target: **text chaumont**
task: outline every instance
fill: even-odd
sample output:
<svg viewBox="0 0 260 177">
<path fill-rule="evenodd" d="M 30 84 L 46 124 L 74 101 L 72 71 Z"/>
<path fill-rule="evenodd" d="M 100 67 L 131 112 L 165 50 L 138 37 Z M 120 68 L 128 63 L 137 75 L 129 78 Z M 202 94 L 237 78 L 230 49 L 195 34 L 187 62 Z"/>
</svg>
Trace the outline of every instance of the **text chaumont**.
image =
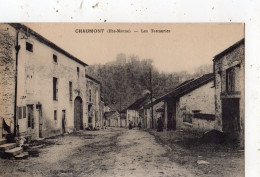
<svg viewBox="0 0 260 177">
<path fill-rule="evenodd" d="M 104 33 L 104 29 L 75 29 L 75 33 Z"/>
</svg>

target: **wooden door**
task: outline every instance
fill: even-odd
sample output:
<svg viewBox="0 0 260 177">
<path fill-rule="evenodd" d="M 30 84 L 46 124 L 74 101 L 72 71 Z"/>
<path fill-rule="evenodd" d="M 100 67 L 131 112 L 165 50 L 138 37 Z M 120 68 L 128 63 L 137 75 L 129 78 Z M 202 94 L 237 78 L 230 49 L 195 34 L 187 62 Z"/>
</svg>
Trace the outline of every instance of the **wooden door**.
<svg viewBox="0 0 260 177">
<path fill-rule="evenodd" d="M 223 99 L 222 102 L 222 125 L 223 131 L 227 133 L 233 138 L 237 138 L 239 134 L 240 130 L 240 124 L 239 103 L 239 99 L 235 98 L 231 98 L 233 99 Z"/>
<path fill-rule="evenodd" d="M 82 130 L 83 128 L 83 110 L 82 99 L 79 97 L 77 97 L 74 102 L 74 128 L 77 130 Z"/>
</svg>

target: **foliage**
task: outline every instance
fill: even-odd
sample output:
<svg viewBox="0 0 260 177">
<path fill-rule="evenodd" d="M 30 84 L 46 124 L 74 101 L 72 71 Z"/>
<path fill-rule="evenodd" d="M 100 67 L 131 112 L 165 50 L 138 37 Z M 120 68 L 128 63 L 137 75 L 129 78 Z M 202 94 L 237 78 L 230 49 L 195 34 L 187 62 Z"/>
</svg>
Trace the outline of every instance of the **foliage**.
<svg viewBox="0 0 260 177">
<path fill-rule="evenodd" d="M 144 92 L 148 90 L 151 90 L 150 85 L 150 68 L 152 72 L 152 88 L 153 94 L 156 98 L 169 92 L 179 84 L 184 81 L 193 77 L 194 76 L 185 71 L 180 72 L 176 73 L 160 73 L 153 65 L 153 61 L 150 59 L 146 59 L 140 60 L 138 56 L 134 55 L 127 56 L 121 53 L 122 54 L 118 54 L 115 61 L 107 63 L 104 65 L 93 65 L 89 67 L 88 73 L 99 80 L 102 85 L 102 95 L 104 98 L 104 102 L 116 110 L 120 110 L 120 98 L 121 100 L 121 110 L 127 107 L 137 99 L 141 97 Z"/>
</svg>

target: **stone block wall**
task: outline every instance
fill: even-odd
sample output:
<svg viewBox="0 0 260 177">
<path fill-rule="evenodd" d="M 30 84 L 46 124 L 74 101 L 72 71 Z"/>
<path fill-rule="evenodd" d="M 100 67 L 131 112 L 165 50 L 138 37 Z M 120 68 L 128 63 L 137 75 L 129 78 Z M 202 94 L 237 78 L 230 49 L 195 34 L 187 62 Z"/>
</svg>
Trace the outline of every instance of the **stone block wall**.
<svg viewBox="0 0 260 177">
<path fill-rule="evenodd" d="M 179 129 L 194 130 L 203 132 L 208 130 L 215 129 L 220 129 L 216 122 L 217 122 L 216 119 L 212 120 L 213 119 L 207 119 L 207 117 L 204 119 L 194 117 L 194 111 L 199 111 L 200 114 L 209 115 L 215 115 L 215 89 L 213 84 L 213 80 L 206 84 L 180 97 L 176 104 L 176 119 L 177 129 Z M 185 114 L 190 114 L 192 123 L 183 122 Z"/>
<path fill-rule="evenodd" d="M 227 98 L 237 98 L 239 99 L 240 119 L 240 125 L 241 130 L 239 140 L 240 138 L 241 146 L 243 146 L 244 142 L 244 137 L 245 109 L 245 56 L 244 52 L 245 48 L 244 42 L 241 42 L 241 44 L 237 46 L 234 50 L 231 51 L 219 58 L 214 61 L 215 75 L 215 101 L 216 117 L 220 126 L 222 126 L 222 100 L 224 97 Z M 234 68 L 235 72 L 235 93 L 226 93 L 226 71 L 230 68 Z"/>
<path fill-rule="evenodd" d="M 5 119 L 6 123 L 11 126 L 12 132 L 13 130 L 14 118 L 14 114 L 15 82 L 15 52 L 16 54 L 15 47 L 16 35 L 16 31 L 5 24 L 0 24 L 0 138 L 2 138 L 2 127 L 3 119 Z"/>
</svg>

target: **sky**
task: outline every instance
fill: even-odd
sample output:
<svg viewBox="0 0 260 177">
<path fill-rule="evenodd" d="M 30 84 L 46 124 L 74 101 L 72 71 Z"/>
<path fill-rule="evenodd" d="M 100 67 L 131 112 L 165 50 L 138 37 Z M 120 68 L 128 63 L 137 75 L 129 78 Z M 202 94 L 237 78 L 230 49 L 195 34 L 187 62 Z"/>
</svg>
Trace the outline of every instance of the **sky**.
<svg viewBox="0 0 260 177">
<path fill-rule="evenodd" d="M 104 64 L 116 59 L 117 54 L 122 53 L 129 55 L 136 55 L 143 59 L 152 59 L 156 68 L 162 72 L 175 72 L 184 71 L 193 72 L 194 68 L 207 64 L 212 64 L 213 57 L 244 37 L 244 24 L 240 23 L 24 23 L 26 25 L 79 59 L 90 65 L 95 64 Z M 75 33 L 76 29 L 104 29 L 104 33 Z M 131 33 L 107 33 L 107 29 L 112 29 L 131 30 Z M 160 30 L 170 30 L 170 33 L 151 33 L 151 29 Z M 142 33 L 141 30 L 148 30 L 148 33 Z"/>
</svg>

